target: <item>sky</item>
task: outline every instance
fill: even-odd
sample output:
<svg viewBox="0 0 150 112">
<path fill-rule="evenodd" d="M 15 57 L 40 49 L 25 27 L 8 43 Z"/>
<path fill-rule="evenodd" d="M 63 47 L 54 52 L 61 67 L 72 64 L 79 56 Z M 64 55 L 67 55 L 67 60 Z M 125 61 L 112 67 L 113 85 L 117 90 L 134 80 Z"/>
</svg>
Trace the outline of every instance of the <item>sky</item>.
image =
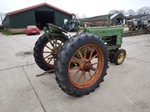
<svg viewBox="0 0 150 112">
<path fill-rule="evenodd" d="M 87 17 L 97 16 L 101 15 L 108 14 L 110 10 L 114 9 L 119 10 L 123 10 L 128 11 L 126 10 L 132 9 L 135 11 L 142 7 L 146 6 L 150 7 L 150 0 L 0 0 L 0 12 L 6 13 L 17 10 L 28 7 L 36 5 L 42 3 L 46 2 L 47 3 L 64 10 L 71 13 L 77 14 L 80 16 L 84 15 Z"/>
</svg>

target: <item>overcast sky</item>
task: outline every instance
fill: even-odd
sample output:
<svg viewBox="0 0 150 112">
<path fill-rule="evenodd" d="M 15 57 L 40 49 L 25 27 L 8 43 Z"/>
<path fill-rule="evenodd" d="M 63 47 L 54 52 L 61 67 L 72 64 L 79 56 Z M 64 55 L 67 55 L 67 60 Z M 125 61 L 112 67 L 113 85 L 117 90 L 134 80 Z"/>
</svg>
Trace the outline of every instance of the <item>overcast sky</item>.
<svg viewBox="0 0 150 112">
<path fill-rule="evenodd" d="M 47 3 L 64 10 L 69 12 L 72 13 L 77 14 L 81 16 L 84 15 L 88 17 L 96 16 L 106 14 L 108 14 L 109 11 L 113 9 L 119 10 L 123 10 L 127 11 L 128 9 L 132 9 L 136 11 L 136 10 L 145 6 L 146 6 L 150 7 L 150 0 L 46 0 Z M 45 2 L 45 0 L 0 0 L 0 12 L 8 13 L 9 12 L 24 8 L 39 4 Z"/>
</svg>

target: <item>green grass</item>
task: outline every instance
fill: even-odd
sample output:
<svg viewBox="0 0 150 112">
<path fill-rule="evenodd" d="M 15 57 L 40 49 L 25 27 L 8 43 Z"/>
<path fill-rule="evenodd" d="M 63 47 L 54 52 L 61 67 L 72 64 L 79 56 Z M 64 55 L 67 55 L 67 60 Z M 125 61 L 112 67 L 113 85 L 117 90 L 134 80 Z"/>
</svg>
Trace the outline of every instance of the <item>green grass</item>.
<svg viewBox="0 0 150 112">
<path fill-rule="evenodd" d="M 7 30 L 3 30 L 5 29 L 1 30 L 0 31 L 1 33 L 5 35 L 12 35 L 12 33 Z"/>
<path fill-rule="evenodd" d="M 12 33 L 7 30 L 1 29 L 3 30 L 0 30 L 1 33 L 8 36 L 11 35 L 24 34 L 24 32 L 20 32 Z"/>
</svg>

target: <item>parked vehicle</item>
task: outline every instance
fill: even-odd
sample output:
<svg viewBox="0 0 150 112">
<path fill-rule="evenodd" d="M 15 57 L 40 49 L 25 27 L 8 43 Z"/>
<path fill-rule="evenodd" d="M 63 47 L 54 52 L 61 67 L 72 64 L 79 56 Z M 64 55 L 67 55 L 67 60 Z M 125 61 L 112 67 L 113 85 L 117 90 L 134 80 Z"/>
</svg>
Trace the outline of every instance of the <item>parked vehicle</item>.
<svg viewBox="0 0 150 112">
<path fill-rule="evenodd" d="M 62 27 L 63 30 L 71 32 L 72 31 L 77 31 L 81 24 L 78 20 L 77 22 L 76 16 L 74 15 L 73 15 L 71 20 L 70 18 L 67 22 L 66 21 Z"/>
<path fill-rule="evenodd" d="M 70 20 L 65 23 L 64 24 L 62 27 L 62 29 L 63 29 L 70 32 L 70 31 L 74 31 L 76 27 L 75 21 L 74 20 Z"/>
<path fill-rule="evenodd" d="M 27 35 L 32 34 L 40 34 L 40 32 L 39 28 L 38 28 L 34 25 L 28 25 L 25 30 L 25 32 Z"/>
<path fill-rule="evenodd" d="M 142 30 L 147 29 L 148 20 L 147 22 L 147 20 L 143 21 L 139 20 L 130 20 L 132 21 L 128 21 L 128 24 L 129 30 L 134 31 L 137 29 L 138 30 Z"/>
</svg>

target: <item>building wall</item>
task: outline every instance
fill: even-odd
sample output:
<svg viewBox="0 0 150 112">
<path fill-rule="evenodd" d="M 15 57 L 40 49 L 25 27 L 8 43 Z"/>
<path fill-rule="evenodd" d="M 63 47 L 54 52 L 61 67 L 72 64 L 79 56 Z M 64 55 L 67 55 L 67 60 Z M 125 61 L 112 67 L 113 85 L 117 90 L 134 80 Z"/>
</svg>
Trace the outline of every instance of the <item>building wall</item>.
<svg viewBox="0 0 150 112">
<path fill-rule="evenodd" d="M 8 16 L 7 17 L 4 21 L 3 24 L 4 27 L 11 28 L 24 28 L 28 25 L 31 24 L 36 25 L 35 15 L 34 11 L 53 11 L 55 12 L 54 17 L 54 24 L 58 26 L 62 26 L 64 23 L 64 19 L 70 19 L 71 17 L 71 15 L 69 15 L 54 9 L 47 6 L 43 6 L 33 9 L 18 13 Z"/>
<path fill-rule="evenodd" d="M 18 13 L 10 16 L 11 29 L 12 28 L 24 28 L 28 25 L 31 24 L 36 25 L 35 20 L 34 12 L 32 11 L 26 11 L 24 12 Z"/>
<path fill-rule="evenodd" d="M 73 19 L 71 17 L 73 16 L 69 15 L 68 15 L 64 13 L 57 11 L 56 10 L 55 16 L 56 24 L 55 22 L 56 25 L 61 27 L 61 25 L 62 27 L 64 23 L 64 19 Z"/>
<path fill-rule="evenodd" d="M 113 25 L 116 25 L 117 23 L 117 18 L 122 18 L 121 22 L 122 24 L 125 18 L 126 20 L 126 17 L 122 14 L 120 13 L 111 20 Z"/>
<path fill-rule="evenodd" d="M 5 28 L 10 28 L 11 27 L 10 22 L 9 16 L 8 15 L 2 23 L 3 26 L 5 26 Z"/>
<path fill-rule="evenodd" d="M 81 20 L 84 21 L 86 22 L 88 26 L 105 26 L 107 23 L 107 16 L 105 15 L 103 16 L 99 16 L 88 18 L 84 19 L 86 20 Z M 123 14 L 119 13 L 119 14 L 112 16 L 111 20 L 110 21 L 110 25 L 117 25 L 118 21 L 122 23 L 125 23 L 126 18 Z"/>
<path fill-rule="evenodd" d="M 70 19 L 71 17 L 71 15 L 68 15 L 64 13 L 54 9 L 47 6 L 43 6 L 41 7 L 36 8 L 33 10 L 40 11 L 54 11 L 55 13 L 54 17 L 55 25 L 60 26 L 62 26 L 64 23 L 64 19 Z"/>
<path fill-rule="evenodd" d="M 87 25 L 90 26 L 105 26 L 107 24 L 107 20 L 98 20 L 100 21 L 87 22 Z"/>
</svg>

